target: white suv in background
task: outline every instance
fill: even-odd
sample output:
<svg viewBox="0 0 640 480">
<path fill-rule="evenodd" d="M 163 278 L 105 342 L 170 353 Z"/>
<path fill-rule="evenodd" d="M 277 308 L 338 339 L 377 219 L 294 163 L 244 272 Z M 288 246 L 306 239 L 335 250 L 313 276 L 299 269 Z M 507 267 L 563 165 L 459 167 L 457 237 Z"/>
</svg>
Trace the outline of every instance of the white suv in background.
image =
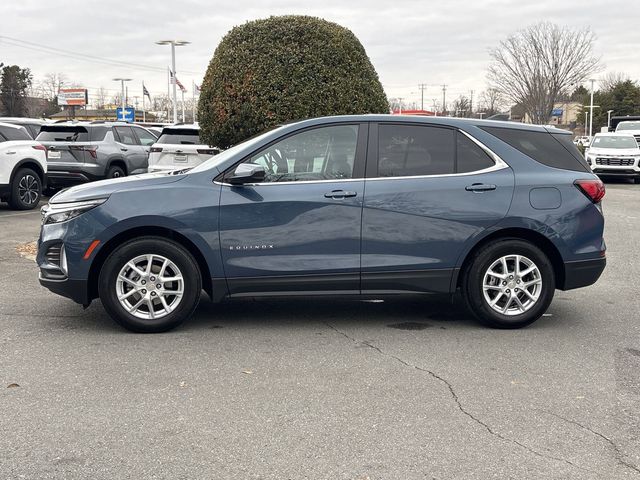
<svg viewBox="0 0 640 480">
<path fill-rule="evenodd" d="M 183 124 L 164 127 L 156 143 L 151 147 L 148 162 L 148 172 L 172 171 L 179 169 L 195 167 L 219 152 L 220 150 L 203 143 L 199 137 L 200 130 L 198 124 Z"/>
<path fill-rule="evenodd" d="M 589 147 L 586 152 L 586 159 L 594 173 L 602 177 L 625 177 L 634 179 L 636 183 L 640 183 L 640 148 L 636 139 L 632 134 L 616 132 L 610 133 L 599 133 L 595 135 Z"/>
<path fill-rule="evenodd" d="M 7 123 L 0 123 L 0 200 L 8 202 L 13 208 L 21 210 L 33 209 L 38 205 L 46 182 L 47 164 L 47 152 L 45 147 L 31 138 L 24 127 Z"/>
</svg>

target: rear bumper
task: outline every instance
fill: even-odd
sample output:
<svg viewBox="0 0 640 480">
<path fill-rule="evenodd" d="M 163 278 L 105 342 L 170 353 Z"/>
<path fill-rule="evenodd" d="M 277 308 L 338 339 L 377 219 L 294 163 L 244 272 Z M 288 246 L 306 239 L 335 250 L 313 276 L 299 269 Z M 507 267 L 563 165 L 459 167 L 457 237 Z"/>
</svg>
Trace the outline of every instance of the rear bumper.
<svg viewBox="0 0 640 480">
<path fill-rule="evenodd" d="M 562 290 L 567 290 L 579 288 L 594 284 L 600 277 L 606 265 L 606 258 L 604 257 L 598 259 L 564 262 L 565 272 L 564 284 L 558 288 Z"/>
<path fill-rule="evenodd" d="M 9 184 L 0 184 L 0 200 L 9 197 L 11 192 L 11 185 Z"/>
<path fill-rule="evenodd" d="M 92 179 L 84 173 L 80 172 L 62 171 L 49 171 L 47 174 L 47 178 L 49 186 L 54 186 L 63 187 L 75 185 L 89 182 Z"/>
</svg>

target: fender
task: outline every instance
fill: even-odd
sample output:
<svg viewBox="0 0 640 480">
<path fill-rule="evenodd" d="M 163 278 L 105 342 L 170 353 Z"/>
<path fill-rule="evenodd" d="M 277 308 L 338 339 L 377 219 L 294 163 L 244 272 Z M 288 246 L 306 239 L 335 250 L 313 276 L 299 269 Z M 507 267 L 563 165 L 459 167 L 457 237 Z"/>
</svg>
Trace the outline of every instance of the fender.
<svg viewBox="0 0 640 480">
<path fill-rule="evenodd" d="M 46 173 L 40 164 L 40 162 L 34 159 L 30 158 L 26 158 L 21 160 L 14 166 L 10 176 L 9 184 L 12 184 L 16 174 L 19 169 L 23 166 L 28 163 L 33 164 L 36 168 L 36 172 L 40 178 L 42 185 L 42 189 L 46 188 L 47 180 Z"/>
</svg>

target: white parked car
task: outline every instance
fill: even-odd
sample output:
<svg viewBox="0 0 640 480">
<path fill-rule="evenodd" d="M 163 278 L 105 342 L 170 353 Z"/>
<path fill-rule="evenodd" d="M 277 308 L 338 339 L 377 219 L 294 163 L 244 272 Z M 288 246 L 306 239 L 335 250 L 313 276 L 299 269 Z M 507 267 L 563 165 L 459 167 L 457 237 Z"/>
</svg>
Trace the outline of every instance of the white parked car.
<svg viewBox="0 0 640 480">
<path fill-rule="evenodd" d="M 215 148 L 203 143 L 200 139 L 199 134 L 200 132 L 198 124 L 184 124 L 164 127 L 160 136 L 155 144 L 151 147 L 148 162 L 148 172 L 171 171 L 179 169 L 195 167 L 219 152 L 219 149 Z"/>
<path fill-rule="evenodd" d="M 15 209 L 24 210 L 36 208 L 40 200 L 43 189 L 46 184 L 47 162 L 47 149 L 41 144 L 33 140 L 24 127 L 7 123 L 0 123 L 0 200 L 8 202 Z"/>
<path fill-rule="evenodd" d="M 611 133 L 599 133 L 595 135 L 586 153 L 586 159 L 594 173 L 600 176 L 622 177 L 633 178 L 636 183 L 640 183 L 640 148 L 636 139 L 632 134 L 626 133 L 613 132 Z"/>
<path fill-rule="evenodd" d="M 622 121 L 617 124 L 616 129 L 616 133 L 623 133 L 630 134 L 634 136 L 639 143 L 640 141 L 640 121 Z"/>
</svg>

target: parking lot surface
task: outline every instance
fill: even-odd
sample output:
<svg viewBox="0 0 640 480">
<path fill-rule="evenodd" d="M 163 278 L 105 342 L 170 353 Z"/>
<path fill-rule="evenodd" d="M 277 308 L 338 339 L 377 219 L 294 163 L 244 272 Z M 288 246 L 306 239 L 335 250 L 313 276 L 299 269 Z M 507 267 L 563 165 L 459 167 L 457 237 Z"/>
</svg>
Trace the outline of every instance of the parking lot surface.
<svg viewBox="0 0 640 480">
<path fill-rule="evenodd" d="M 218 478 L 261 479 L 407 479 L 494 478 L 597 479 L 640 478 L 640 240 L 640 185 L 610 183 L 604 203 L 609 264 L 598 284 L 586 289 L 557 293 L 547 315 L 531 326 L 514 332 L 480 328 L 462 308 L 445 298 L 401 297 L 376 301 L 310 299 L 237 301 L 214 305 L 204 297 L 194 319 L 174 332 L 156 335 L 131 335 L 110 320 L 97 300 L 87 310 L 40 287 L 34 262 L 18 254 L 15 247 L 37 239 L 40 212 L 14 212 L 0 205 L 0 479 Z"/>
</svg>

